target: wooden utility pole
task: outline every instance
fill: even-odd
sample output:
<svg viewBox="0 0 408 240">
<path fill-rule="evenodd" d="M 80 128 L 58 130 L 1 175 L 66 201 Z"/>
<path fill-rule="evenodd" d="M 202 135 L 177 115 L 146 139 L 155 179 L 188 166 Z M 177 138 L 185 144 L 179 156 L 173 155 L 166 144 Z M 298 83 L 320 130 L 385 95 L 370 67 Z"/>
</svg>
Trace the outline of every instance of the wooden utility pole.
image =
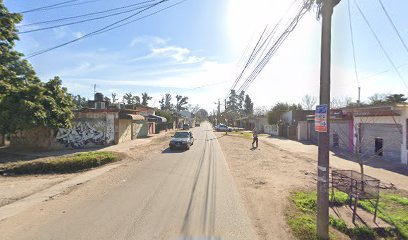
<svg viewBox="0 0 408 240">
<path fill-rule="evenodd" d="M 317 191 L 317 233 L 319 238 L 324 239 L 329 239 L 329 143 L 330 137 L 329 133 L 330 125 L 330 86 L 331 52 L 331 23 L 333 10 L 334 6 L 338 4 L 340 0 L 321 0 L 322 31 L 321 40 L 321 58 L 320 81 L 320 105 L 327 104 L 328 107 L 327 112 L 327 132 L 319 132 L 318 145 L 318 168 Z"/>
</svg>

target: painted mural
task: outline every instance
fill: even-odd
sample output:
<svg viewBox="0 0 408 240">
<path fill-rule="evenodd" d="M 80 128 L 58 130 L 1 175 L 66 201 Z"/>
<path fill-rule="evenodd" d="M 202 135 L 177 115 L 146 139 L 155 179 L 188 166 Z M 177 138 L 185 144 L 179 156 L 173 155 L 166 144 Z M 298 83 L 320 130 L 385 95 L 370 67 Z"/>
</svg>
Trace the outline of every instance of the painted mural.
<svg viewBox="0 0 408 240">
<path fill-rule="evenodd" d="M 67 147 L 78 148 L 83 148 L 88 146 L 99 145 L 104 145 L 112 143 L 114 139 L 114 121 L 113 116 L 108 115 L 105 122 L 105 119 L 87 119 L 76 122 L 74 127 L 70 129 L 59 129 L 57 133 L 56 140 Z"/>
</svg>

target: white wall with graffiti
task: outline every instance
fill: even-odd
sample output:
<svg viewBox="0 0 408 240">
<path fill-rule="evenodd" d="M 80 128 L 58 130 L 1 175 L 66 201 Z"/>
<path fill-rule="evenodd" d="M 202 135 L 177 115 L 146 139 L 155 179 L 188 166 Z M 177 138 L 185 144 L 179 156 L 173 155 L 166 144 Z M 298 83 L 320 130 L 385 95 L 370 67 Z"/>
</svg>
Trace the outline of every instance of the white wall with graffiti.
<svg viewBox="0 0 408 240">
<path fill-rule="evenodd" d="M 95 146 L 100 145 L 108 145 L 114 143 L 114 115 L 109 114 L 102 118 L 84 118 L 76 120 L 72 129 L 59 129 L 56 136 L 56 141 L 66 147 L 75 148 L 82 148 Z"/>
</svg>

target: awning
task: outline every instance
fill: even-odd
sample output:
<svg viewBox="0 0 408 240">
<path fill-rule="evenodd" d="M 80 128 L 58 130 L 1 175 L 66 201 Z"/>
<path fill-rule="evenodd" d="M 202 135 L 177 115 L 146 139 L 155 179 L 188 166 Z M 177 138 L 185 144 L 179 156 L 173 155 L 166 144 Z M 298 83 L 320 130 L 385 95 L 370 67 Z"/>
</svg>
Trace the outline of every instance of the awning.
<svg viewBox="0 0 408 240">
<path fill-rule="evenodd" d="M 159 116 L 155 115 L 149 115 L 145 118 L 150 122 L 164 123 L 167 122 L 167 119 L 164 117 Z"/>
<path fill-rule="evenodd" d="M 128 119 L 133 121 L 140 120 L 145 120 L 145 118 L 143 116 L 135 114 L 120 114 L 119 117 L 121 119 Z"/>
</svg>

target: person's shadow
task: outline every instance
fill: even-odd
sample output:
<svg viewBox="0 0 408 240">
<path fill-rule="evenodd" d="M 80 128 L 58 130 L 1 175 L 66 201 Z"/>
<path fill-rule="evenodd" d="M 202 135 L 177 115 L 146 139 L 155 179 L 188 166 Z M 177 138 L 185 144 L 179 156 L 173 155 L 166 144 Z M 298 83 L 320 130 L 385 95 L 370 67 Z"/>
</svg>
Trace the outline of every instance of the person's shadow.
<svg viewBox="0 0 408 240">
<path fill-rule="evenodd" d="M 249 149 L 252 151 L 254 150 L 257 149 L 257 147 L 253 147 Z"/>
</svg>

